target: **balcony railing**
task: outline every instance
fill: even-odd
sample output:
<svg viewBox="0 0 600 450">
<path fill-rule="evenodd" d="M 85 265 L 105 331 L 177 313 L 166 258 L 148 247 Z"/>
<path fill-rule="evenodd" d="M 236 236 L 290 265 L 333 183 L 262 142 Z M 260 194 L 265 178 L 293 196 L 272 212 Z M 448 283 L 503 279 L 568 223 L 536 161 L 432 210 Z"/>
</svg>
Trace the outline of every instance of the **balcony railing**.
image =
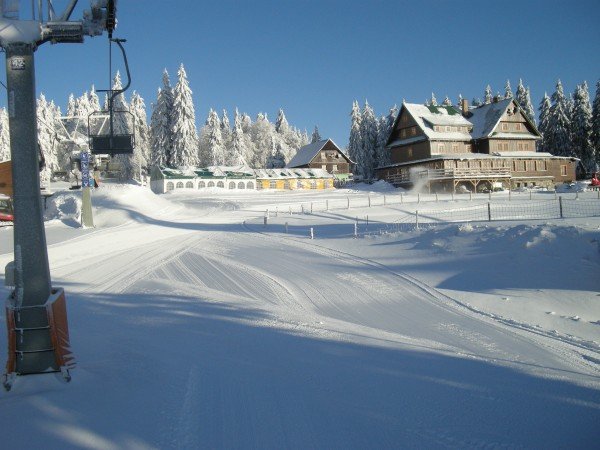
<svg viewBox="0 0 600 450">
<path fill-rule="evenodd" d="M 415 170 L 410 173 L 404 172 L 397 174 L 388 174 L 386 181 L 396 184 L 406 183 L 417 180 L 446 180 L 469 179 L 504 179 L 511 178 L 511 172 L 509 168 L 449 168 L 445 169 L 429 169 Z"/>
<path fill-rule="evenodd" d="M 411 179 L 417 178 L 420 179 L 438 180 L 451 179 L 479 179 L 502 178 L 511 178 L 511 172 L 509 168 L 448 168 L 446 169 L 428 169 L 412 172 Z"/>
</svg>

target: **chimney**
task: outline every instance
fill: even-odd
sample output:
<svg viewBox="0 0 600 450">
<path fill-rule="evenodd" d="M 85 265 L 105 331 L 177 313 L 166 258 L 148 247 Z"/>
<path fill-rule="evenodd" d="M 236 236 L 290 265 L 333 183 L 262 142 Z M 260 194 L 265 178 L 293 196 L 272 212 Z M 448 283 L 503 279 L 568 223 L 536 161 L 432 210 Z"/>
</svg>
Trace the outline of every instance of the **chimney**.
<svg viewBox="0 0 600 450">
<path fill-rule="evenodd" d="M 467 116 L 469 109 L 468 100 L 463 98 L 461 101 L 461 108 L 462 114 L 463 116 Z"/>
</svg>

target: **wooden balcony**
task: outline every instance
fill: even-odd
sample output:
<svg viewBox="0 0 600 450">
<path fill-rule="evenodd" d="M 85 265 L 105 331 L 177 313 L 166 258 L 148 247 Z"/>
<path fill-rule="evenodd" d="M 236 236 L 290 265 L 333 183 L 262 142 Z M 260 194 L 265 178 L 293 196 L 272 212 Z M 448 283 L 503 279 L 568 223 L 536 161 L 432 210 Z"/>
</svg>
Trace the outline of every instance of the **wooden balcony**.
<svg viewBox="0 0 600 450">
<path fill-rule="evenodd" d="M 445 169 L 425 169 L 411 172 L 411 180 L 421 179 L 436 180 L 450 180 L 495 179 L 506 179 L 511 178 L 511 172 L 509 168 L 449 168 Z"/>
</svg>

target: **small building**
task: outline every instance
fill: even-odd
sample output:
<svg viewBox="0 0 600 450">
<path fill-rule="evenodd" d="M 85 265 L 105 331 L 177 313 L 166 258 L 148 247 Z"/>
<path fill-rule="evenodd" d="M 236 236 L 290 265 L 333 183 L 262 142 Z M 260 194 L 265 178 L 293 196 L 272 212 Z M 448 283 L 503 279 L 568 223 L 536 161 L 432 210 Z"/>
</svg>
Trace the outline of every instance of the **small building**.
<svg viewBox="0 0 600 450">
<path fill-rule="evenodd" d="M 386 146 L 390 154 L 391 164 L 376 169 L 377 177 L 401 187 L 423 186 L 430 191 L 455 191 L 461 187 L 476 192 L 502 187 L 510 189 L 537 186 L 551 188 L 558 184 L 575 181 L 576 158 L 554 156 L 548 153 L 536 152 L 536 141 L 542 138 L 538 130 L 522 111 L 514 99 L 496 99 L 492 103 L 470 109 L 465 99 L 459 110 L 453 106 L 424 105 L 404 103 L 393 126 Z"/>
<path fill-rule="evenodd" d="M 354 163 L 331 139 L 325 139 L 301 147 L 295 155 L 286 166 L 286 168 L 295 169 L 319 169 L 324 170 L 331 174 L 339 181 L 347 181 L 352 179 L 352 167 Z"/>
<path fill-rule="evenodd" d="M 323 169 L 299 169 L 282 168 L 278 169 L 259 169 L 255 170 L 258 190 L 267 189 L 294 190 L 302 189 L 313 190 L 319 190 L 333 188 L 335 179 L 334 176 Z"/>
<path fill-rule="evenodd" d="M 326 189 L 334 187 L 334 176 L 321 169 L 252 169 L 246 166 L 227 167 L 219 166 L 212 166 L 204 168 L 195 168 L 177 169 L 155 166 L 151 169 L 150 180 L 151 190 L 156 193 L 163 193 L 180 189 L 189 189 L 196 190 L 206 188 L 262 190 L 274 189 L 283 190 L 310 189 Z"/>
<path fill-rule="evenodd" d="M 160 166 L 155 166 L 151 168 L 150 181 L 151 190 L 156 193 L 163 193 L 177 189 L 196 189 L 209 188 L 238 189 L 255 189 L 255 178 L 253 170 L 243 166 L 235 167 L 221 167 L 215 166 L 203 168 L 196 168 L 176 169 Z"/>
</svg>

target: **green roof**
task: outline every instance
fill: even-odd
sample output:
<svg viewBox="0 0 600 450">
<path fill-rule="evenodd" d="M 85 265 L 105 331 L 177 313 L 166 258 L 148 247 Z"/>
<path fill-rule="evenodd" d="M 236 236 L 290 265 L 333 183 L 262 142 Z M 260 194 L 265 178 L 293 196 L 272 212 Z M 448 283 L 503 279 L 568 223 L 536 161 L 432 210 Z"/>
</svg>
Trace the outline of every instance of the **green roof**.
<svg viewBox="0 0 600 450">
<path fill-rule="evenodd" d="M 426 106 L 430 111 L 431 112 L 435 114 L 440 114 L 440 109 L 445 109 L 448 115 L 455 115 L 459 114 L 459 110 L 458 112 L 453 106 L 435 105 L 426 105 Z"/>
</svg>

